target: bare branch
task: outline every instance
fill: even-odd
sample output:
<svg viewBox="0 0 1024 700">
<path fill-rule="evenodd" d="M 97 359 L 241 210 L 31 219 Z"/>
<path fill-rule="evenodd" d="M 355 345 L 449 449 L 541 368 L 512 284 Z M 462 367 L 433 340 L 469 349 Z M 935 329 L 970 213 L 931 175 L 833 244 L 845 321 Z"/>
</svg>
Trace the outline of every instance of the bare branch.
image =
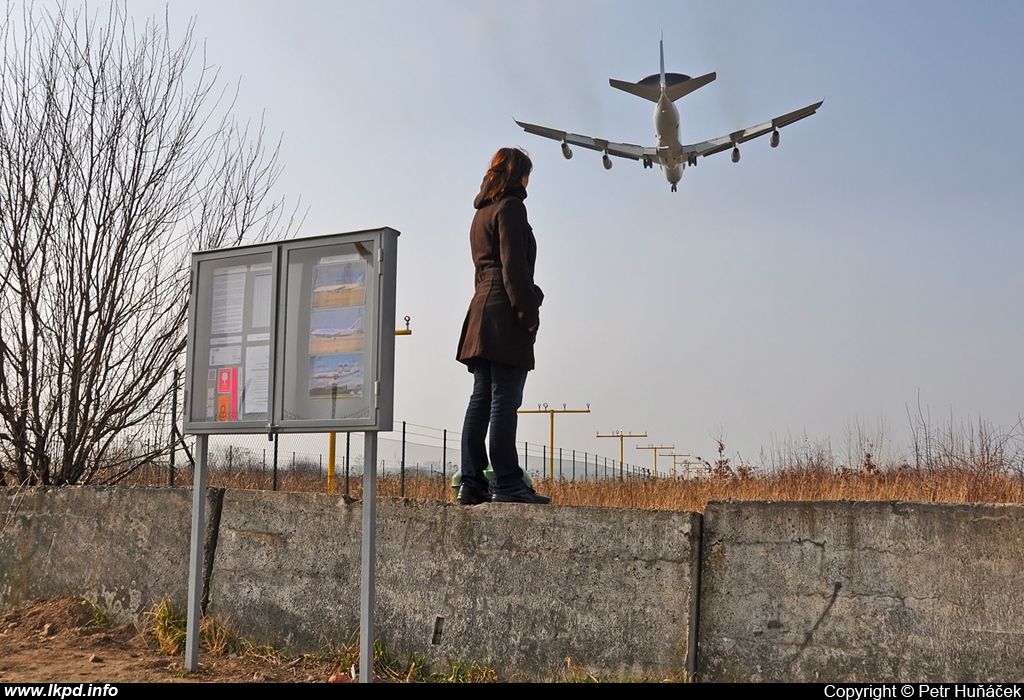
<svg viewBox="0 0 1024 700">
<path fill-rule="evenodd" d="M 179 43 L 172 38 L 165 21 L 135 28 L 122 5 L 114 3 L 103 20 L 63 5 L 48 11 L 9 5 L 0 29 L 0 262 L 8 272 L 0 284 L 0 434 L 0 477 L 5 484 L 82 484 L 98 476 L 108 481 L 154 457 L 155 441 L 144 451 L 133 443 L 165 423 L 170 373 L 184 351 L 190 251 L 287 234 L 296 220 L 295 211 L 285 222 L 283 202 L 269 199 L 280 172 L 278 148 L 267 150 L 263 125 L 242 127 L 230 116 L 235 94 L 217 86 L 217 70 L 198 60 L 191 24 Z"/>
</svg>

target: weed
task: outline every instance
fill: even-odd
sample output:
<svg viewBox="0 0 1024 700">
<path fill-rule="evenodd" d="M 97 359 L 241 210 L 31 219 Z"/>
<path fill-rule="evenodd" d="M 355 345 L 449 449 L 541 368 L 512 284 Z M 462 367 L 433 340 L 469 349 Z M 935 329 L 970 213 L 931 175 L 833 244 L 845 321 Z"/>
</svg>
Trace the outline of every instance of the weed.
<svg viewBox="0 0 1024 700">
<path fill-rule="evenodd" d="M 101 627 L 106 626 L 111 623 L 112 619 L 108 611 L 101 605 L 88 600 L 84 600 L 80 603 L 84 606 L 89 608 L 91 612 L 91 617 L 89 624 L 94 626 Z"/>
<path fill-rule="evenodd" d="M 567 657 L 566 660 L 567 671 L 562 680 L 571 683 L 599 683 L 601 681 L 582 666 L 575 662 L 571 657 Z"/>
<path fill-rule="evenodd" d="M 161 652 L 168 655 L 177 655 L 183 653 L 187 635 L 187 613 L 185 609 L 175 604 L 166 595 L 159 603 L 155 604 L 152 610 L 144 613 L 148 630 L 156 641 Z M 215 654 L 223 654 L 243 651 L 243 646 L 238 637 L 225 622 L 216 616 L 203 616 L 200 621 L 199 633 L 200 639 L 200 646 Z"/>
<path fill-rule="evenodd" d="M 160 602 L 154 605 L 152 610 L 143 613 L 148 631 L 152 634 L 161 652 L 167 655 L 177 655 L 183 652 L 186 639 L 187 627 L 187 616 L 184 610 L 172 602 L 167 595 Z"/>
<path fill-rule="evenodd" d="M 475 662 L 469 662 L 453 661 L 448 664 L 449 669 L 447 673 L 436 673 L 425 679 L 428 682 L 453 683 L 494 683 L 499 682 L 499 676 L 494 669 Z"/>
</svg>

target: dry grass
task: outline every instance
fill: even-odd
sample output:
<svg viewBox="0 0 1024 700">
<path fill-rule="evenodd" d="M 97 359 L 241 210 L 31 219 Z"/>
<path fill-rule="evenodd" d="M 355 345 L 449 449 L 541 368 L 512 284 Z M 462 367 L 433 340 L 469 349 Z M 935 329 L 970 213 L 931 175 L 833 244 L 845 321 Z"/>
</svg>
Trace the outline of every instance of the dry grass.
<svg viewBox="0 0 1024 700">
<path fill-rule="evenodd" d="M 956 469 L 934 470 L 897 470 L 885 473 L 866 474 L 853 472 L 835 472 L 823 469 L 809 469 L 759 477 L 727 476 L 693 480 L 676 480 L 666 479 L 619 482 L 542 482 L 537 488 L 560 504 L 630 507 L 634 508 L 703 511 L 709 500 L 801 501 L 806 500 L 889 500 L 962 503 L 967 502 L 1024 503 L 1024 483 L 1021 479 L 998 473 L 984 474 Z"/>
<path fill-rule="evenodd" d="M 554 504 L 674 510 L 703 512 L 708 500 L 802 501 L 807 500 L 862 500 L 967 503 L 1024 503 L 1024 478 L 1003 472 L 951 466 L 943 468 L 918 469 L 910 467 L 871 471 L 814 467 L 784 470 L 771 475 L 727 474 L 698 479 L 654 479 L 567 481 L 539 479 L 535 484 L 537 491 L 549 496 Z M 441 478 L 406 477 L 404 494 L 406 498 L 453 501 L 453 492 Z M 279 490 L 324 493 L 327 486 L 321 480 L 308 476 L 281 480 Z M 211 477 L 211 485 L 237 489 L 270 489 L 245 474 Z M 402 497 L 400 478 L 389 475 L 378 480 L 378 496 L 386 498 Z M 361 499 L 361 480 L 352 480 L 350 494 L 352 498 Z"/>
<path fill-rule="evenodd" d="M 702 512 L 710 500 L 802 501 L 807 500 L 865 500 L 964 503 L 1024 503 L 1024 428 L 1019 424 L 1009 431 L 996 431 L 980 420 L 976 425 L 935 427 L 924 417 L 917 418 L 910 450 L 898 451 L 887 444 L 884 425 L 871 440 L 859 429 L 852 433 L 842 451 L 833 450 L 828 442 L 814 444 L 807 441 L 777 445 L 756 466 L 744 461 L 730 462 L 723 439 L 719 440 L 718 460 L 706 467 L 711 476 L 691 479 L 640 478 L 563 481 L 538 479 L 535 486 L 555 504 L 697 511 Z M 391 473 L 378 479 L 378 496 L 453 501 L 453 494 L 447 482 L 436 476 L 407 475 L 404 481 Z M 272 484 L 268 474 L 255 471 L 212 472 L 209 484 L 225 488 L 270 490 Z M 283 472 L 279 476 L 279 491 L 326 492 L 326 482 L 312 473 Z M 351 477 L 348 496 L 361 499 L 361 475 Z M 126 478 L 124 485 L 147 485 L 143 473 Z M 180 470 L 177 484 L 190 486 L 188 470 Z M 338 476 L 336 493 L 344 494 L 344 479 Z"/>
<path fill-rule="evenodd" d="M 161 652 L 167 655 L 177 655 L 184 652 L 187 629 L 187 616 L 185 608 L 177 606 L 166 595 L 162 601 L 154 605 L 151 611 L 144 612 L 146 630 L 151 635 Z M 200 620 L 200 647 L 216 654 L 224 654 L 238 651 L 243 647 L 236 633 L 218 616 L 203 616 Z"/>
</svg>

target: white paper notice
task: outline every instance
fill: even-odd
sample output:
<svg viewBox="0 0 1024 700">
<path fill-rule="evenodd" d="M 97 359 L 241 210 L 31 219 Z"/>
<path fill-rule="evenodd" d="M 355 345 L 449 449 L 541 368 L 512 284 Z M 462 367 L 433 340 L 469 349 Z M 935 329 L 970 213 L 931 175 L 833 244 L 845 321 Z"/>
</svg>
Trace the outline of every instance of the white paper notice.
<svg viewBox="0 0 1024 700">
<path fill-rule="evenodd" d="M 245 284 L 247 267 L 242 266 L 222 269 L 215 271 L 213 285 L 212 315 L 211 334 L 241 333 L 243 329 L 243 317 Z"/>
<path fill-rule="evenodd" d="M 237 365 L 241 364 L 241 346 L 210 347 L 210 357 L 209 366 Z"/>
<path fill-rule="evenodd" d="M 270 326 L 271 318 L 271 305 L 272 289 L 271 284 L 272 278 L 270 274 L 265 274 L 254 277 L 253 300 L 251 314 L 251 324 L 253 328 L 262 328 Z"/>
<path fill-rule="evenodd" d="M 245 366 L 246 370 L 244 396 L 244 413 L 248 414 L 268 412 L 269 363 L 269 345 L 246 347 Z"/>
</svg>

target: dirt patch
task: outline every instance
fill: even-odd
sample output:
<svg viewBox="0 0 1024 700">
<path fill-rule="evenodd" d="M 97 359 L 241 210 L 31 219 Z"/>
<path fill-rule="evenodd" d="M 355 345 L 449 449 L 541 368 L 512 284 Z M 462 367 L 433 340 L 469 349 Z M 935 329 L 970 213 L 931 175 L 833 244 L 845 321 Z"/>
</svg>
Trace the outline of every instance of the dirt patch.
<svg viewBox="0 0 1024 700">
<path fill-rule="evenodd" d="M 184 671 L 184 657 L 163 655 L 148 636 L 131 625 L 117 626 L 106 621 L 102 612 L 80 600 L 61 598 L 32 604 L 4 614 L 0 619 L 0 683 L 36 682 L 85 683 L 142 682 L 327 682 L 333 675 L 336 680 L 348 681 L 350 670 L 342 667 L 341 654 L 287 657 L 269 652 L 220 655 L 201 652 L 198 674 Z"/>
</svg>

